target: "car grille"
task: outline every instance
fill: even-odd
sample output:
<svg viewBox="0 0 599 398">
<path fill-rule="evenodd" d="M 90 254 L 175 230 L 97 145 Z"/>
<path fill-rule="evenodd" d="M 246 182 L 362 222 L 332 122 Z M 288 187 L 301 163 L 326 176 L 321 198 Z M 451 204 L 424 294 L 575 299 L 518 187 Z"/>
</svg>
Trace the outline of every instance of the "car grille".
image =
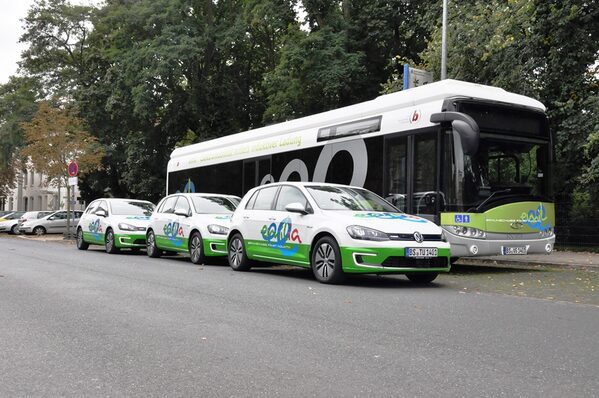
<svg viewBox="0 0 599 398">
<path fill-rule="evenodd" d="M 388 234 L 390 240 L 401 241 L 415 241 L 414 236 L 414 234 L 406 234 L 388 233 L 387 236 Z M 442 235 L 440 234 L 423 234 L 422 237 L 423 237 L 423 241 L 442 241 Z"/>
<path fill-rule="evenodd" d="M 440 257 L 424 259 L 410 258 L 398 256 L 391 256 L 386 259 L 381 265 L 384 267 L 398 267 L 421 268 L 444 268 L 448 267 L 448 261 L 446 257 Z"/>
</svg>

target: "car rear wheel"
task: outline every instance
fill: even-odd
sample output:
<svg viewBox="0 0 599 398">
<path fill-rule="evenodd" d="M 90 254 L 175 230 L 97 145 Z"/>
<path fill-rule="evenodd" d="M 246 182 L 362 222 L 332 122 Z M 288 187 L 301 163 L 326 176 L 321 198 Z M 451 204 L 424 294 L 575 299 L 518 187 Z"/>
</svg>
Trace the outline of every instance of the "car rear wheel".
<svg viewBox="0 0 599 398">
<path fill-rule="evenodd" d="M 83 240 L 83 233 L 82 228 L 78 228 L 77 233 L 76 243 L 79 250 L 87 250 L 89 246 L 89 244 Z"/>
<path fill-rule="evenodd" d="M 247 271 L 251 269 L 251 265 L 246 253 L 245 248 L 243 237 L 238 233 L 231 238 L 229 242 L 228 253 L 228 258 L 230 267 L 234 270 L 239 271 Z"/>
<path fill-rule="evenodd" d="M 157 248 L 156 243 L 155 236 L 154 232 L 151 230 L 147 233 L 146 240 L 147 255 L 152 258 L 156 258 L 160 257 L 161 254 L 159 249 Z"/>
<path fill-rule="evenodd" d="M 204 263 L 205 258 L 203 250 L 203 243 L 201 235 L 198 231 L 194 231 L 189 240 L 189 252 L 192 263 L 196 264 L 200 264 Z"/>
<path fill-rule="evenodd" d="M 340 251 L 337 243 L 331 236 L 326 236 L 319 239 L 313 249 L 311 259 L 311 267 L 314 275 L 317 280 L 322 283 L 328 283 L 332 284 L 339 283 L 343 280 L 344 276 L 342 267 Z"/>
<path fill-rule="evenodd" d="M 119 252 L 120 250 L 115 244 L 115 237 L 112 229 L 110 228 L 109 228 L 106 233 L 105 238 L 105 251 L 110 254 L 115 254 Z"/>
<path fill-rule="evenodd" d="M 46 234 L 46 230 L 45 228 L 41 226 L 38 226 L 33 229 L 33 233 L 38 236 L 40 236 Z"/>
<path fill-rule="evenodd" d="M 406 277 L 412 282 L 416 284 L 426 284 L 430 283 L 437 278 L 438 274 L 439 273 L 432 273 L 427 272 L 423 273 L 414 273 L 406 274 Z"/>
<path fill-rule="evenodd" d="M 16 224 L 11 227 L 10 233 L 15 235 L 18 234 L 19 234 L 18 225 L 19 224 Z"/>
</svg>

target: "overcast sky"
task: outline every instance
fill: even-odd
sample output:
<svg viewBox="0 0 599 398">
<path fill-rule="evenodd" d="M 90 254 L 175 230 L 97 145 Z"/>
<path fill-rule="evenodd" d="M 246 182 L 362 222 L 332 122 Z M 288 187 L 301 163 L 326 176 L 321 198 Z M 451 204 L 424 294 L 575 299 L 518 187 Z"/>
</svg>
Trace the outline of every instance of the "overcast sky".
<svg viewBox="0 0 599 398">
<path fill-rule="evenodd" d="M 20 59 L 20 54 L 25 48 L 24 44 L 19 44 L 18 41 L 23 32 L 21 19 L 25 17 L 29 8 L 34 2 L 34 0 L 0 0 L 0 10 L 3 10 L 0 14 L 0 84 L 7 82 L 10 76 L 16 73 L 18 67 L 17 63 Z M 75 0 L 70 3 L 79 4 L 98 4 L 100 0 Z"/>
</svg>

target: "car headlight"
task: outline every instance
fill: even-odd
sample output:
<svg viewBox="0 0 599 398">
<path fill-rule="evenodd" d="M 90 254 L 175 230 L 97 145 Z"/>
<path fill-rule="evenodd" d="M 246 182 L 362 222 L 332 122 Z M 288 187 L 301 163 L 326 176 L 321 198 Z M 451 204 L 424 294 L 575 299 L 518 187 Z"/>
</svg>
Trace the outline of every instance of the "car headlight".
<svg viewBox="0 0 599 398">
<path fill-rule="evenodd" d="M 366 240 L 377 241 L 384 241 L 389 240 L 388 234 L 374 229 L 356 225 L 351 225 L 346 228 L 349 235 L 354 239 Z"/>
<path fill-rule="evenodd" d="M 125 231 L 144 231 L 147 229 L 144 227 L 140 227 L 134 226 L 130 224 L 124 223 L 119 223 L 118 226 L 119 229 Z"/>
<path fill-rule="evenodd" d="M 482 230 L 475 228 L 463 226 L 452 226 L 451 228 L 455 234 L 461 236 L 481 239 L 485 239 L 486 237 L 486 232 Z"/>
<path fill-rule="evenodd" d="M 229 228 L 219 225 L 215 224 L 211 224 L 209 225 L 208 226 L 208 231 L 213 234 L 220 235 L 225 235 L 228 233 L 229 229 Z"/>
</svg>

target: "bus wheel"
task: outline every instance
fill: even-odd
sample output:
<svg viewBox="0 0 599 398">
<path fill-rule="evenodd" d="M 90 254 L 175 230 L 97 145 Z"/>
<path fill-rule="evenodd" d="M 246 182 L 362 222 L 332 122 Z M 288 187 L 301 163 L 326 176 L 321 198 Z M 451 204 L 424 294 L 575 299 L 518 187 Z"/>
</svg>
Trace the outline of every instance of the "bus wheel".
<svg viewBox="0 0 599 398">
<path fill-rule="evenodd" d="M 203 264 L 205 259 L 203 251 L 203 245 L 202 238 L 199 232 L 195 231 L 191 236 L 189 240 L 189 252 L 192 263 L 197 264 Z"/>
<path fill-rule="evenodd" d="M 160 251 L 157 247 L 156 244 L 155 235 L 154 233 L 151 229 L 147 234 L 146 241 L 147 255 L 152 258 L 156 258 L 160 257 Z"/>
<path fill-rule="evenodd" d="M 105 251 L 110 254 L 115 254 L 119 252 L 120 251 L 118 247 L 116 247 L 115 243 L 115 239 L 114 235 L 113 230 L 109 228 L 106 233 L 105 238 Z"/>
<path fill-rule="evenodd" d="M 251 266 L 245 250 L 244 241 L 241 234 L 237 233 L 231 238 L 229 242 L 228 253 L 228 258 L 230 267 L 234 270 L 239 271 L 247 271 L 251 269 Z"/>
<path fill-rule="evenodd" d="M 77 233 L 76 243 L 79 250 L 87 250 L 89 246 L 89 244 L 83 240 L 83 233 L 82 228 L 78 228 Z"/>
<path fill-rule="evenodd" d="M 416 284 L 426 284 L 430 283 L 437 278 L 438 274 L 439 273 L 431 273 L 428 272 L 424 273 L 412 273 L 406 274 L 406 277 L 412 282 Z"/>
<path fill-rule="evenodd" d="M 344 276 L 342 267 L 340 251 L 337 243 L 331 236 L 324 236 L 317 242 L 312 251 L 311 262 L 311 267 L 314 275 L 317 280 L 322 283 L 328 283 L 332 284 L 339 283 L 343 280 Z"/>
</svg>

